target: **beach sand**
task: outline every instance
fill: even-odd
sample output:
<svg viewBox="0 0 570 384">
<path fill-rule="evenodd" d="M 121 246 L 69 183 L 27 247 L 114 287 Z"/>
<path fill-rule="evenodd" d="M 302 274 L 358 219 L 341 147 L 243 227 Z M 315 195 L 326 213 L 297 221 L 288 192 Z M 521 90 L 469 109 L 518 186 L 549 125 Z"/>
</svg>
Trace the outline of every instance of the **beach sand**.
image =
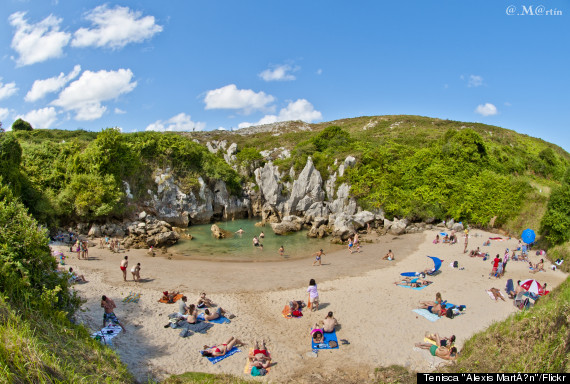
<svg viewBox="0 0 570 384">
<path fill-rule="evenodd" d="M 511 300 L 494 302 L 485 291 L 493 286 L 504 291 L 507 279 L 520 280 L 535 278 L 552 289 L 568 278 L 565 273 L 550 270 L 550 264 L 545 262 L 546 272 L 530 274 L 527 263 L 510 261 L 502 279 L 489 278 L 491 262 L 463 254 L 463 239 L 454 245 L 432 243 L 437 231 L 426 231 L 422 233 L 397 236 L 364 235 L 361 252 L 350 254 L 346 248 L 324 256 L 322 266 L 313 266 L 312 250 L 307 250 L 307 258 L 272 262 L 213 262 L 181 259 L 159 253 L 153 258 L 144 250 L 130 250 L 119 254 L 93 247 L 89 249 L 90 260 L 79 260 L 64 247 L 53 247 L 66 251 L 67 263 L 90 282 L 73 286 L 86 301 L 77 319 L 93 331 L 100 330 L 102 323 L 101 295 L 107 295 L 117 303 L 116 314 L 128 330 L 113 339 L 113 347 L 139 381 L 192 371 L 243 375 L 248 350 L 256 339 L 265 339 L 275 364 L 264 379 L 274 382 L 365 382 L 370 380 L 376 367 L 398 364 L 420 371 L 431 371 L 444 361 L 414 347 L 415 343 L 422 342 L 426 331 L 446 336 L 456 334 L 458 347 L 475 333 L 517 311 Z M 168 314 L 177 312 L 179 305 L 158 303 L 163 290 L 177 290 L 188 296 L 188 304 L 197 300 L 200 292 L 205 291 L 214 302 L 236 315 L 230 324 L 216 324 L 205 334 L 194 334 L 186 338 L 179 337 L 179 330 L 164 327 L 168 322 Z M 317 357 L 310 357 L 310 328 L 332 310 L 340 325 L 337 331 L 338 338 L 351 342 L 335 350 L 320 350 Z M 453 319 L 444 318 L 431 322 L 413 312 L 420 300 L 434 300 L 436 292 L 441 292 L 443 299 L 455 304 L 468 306 L 465 313 Z M 414 290 L 393 285 L 402 272 L 423 270 L 434 265 L 426 255 L 437 256 L 444 260 L 440 274 L 428 278 L 434 283 L 422 290 Z M 318 312 L 305 311 L 300 319 L 284 319 L 280 312 L 289 300 L 308 300 L 307 287 L 311 277 L 317 281 L 321 304 Z M 198 353 L 202 346 L 225 342 L 232 335 L 247 343 L 240 352 L 214 365 Z M 483 241 L 498 235 L 474 229 L 470 234 L 469 249 L 479 247 L 493 256 L 517 247 L 518 240 L 491 241 L 491 246 L 482 247 Z M 128 282 L 123 281 L 119 264 L 124 255 L 129 255 Z M 129 269 L 137 263 L 141 263 L 142 282 L 134 283 Z M 132 292 L 141 293 L 139 303 L 123 303 L 122 299 Z M 396 261 L 380 260 L 389 248 L 395 253 Z M 530 259 L 536 263 L 540 258 L 532 252 Z M 448 265 L 457 260 L 461 270 Z"/>
</svg>

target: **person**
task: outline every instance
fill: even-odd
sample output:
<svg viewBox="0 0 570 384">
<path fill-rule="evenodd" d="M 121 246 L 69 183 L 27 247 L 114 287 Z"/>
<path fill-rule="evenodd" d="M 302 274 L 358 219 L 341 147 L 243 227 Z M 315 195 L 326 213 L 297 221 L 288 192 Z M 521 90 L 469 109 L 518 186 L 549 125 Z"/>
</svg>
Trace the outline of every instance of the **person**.
<svg viewBox="0 0 570 384">
<path fill-rule="evenodd" d="M 441 316 L 441 312 L 442 308 L 440 303 L 434 305 L 430 305 L 420 304 L 419 309 L 426 309 L 430 312 L 439 316 Z"/>
<path fill-rule="evenodd" d="M 253 240 L 253 245 L 256 247 L 260 246 L 259 245 L 259 241 L 257 237 L 255 236 L 254 235 L 252 242 Z"/>
<path fill-rule="evenodd" d="M 394 256 L 394 255 L 391 249 L 390 249 L 388 253 L 383 257 L 383 260 L 388 260 L 390 261 L 395 259 Z"/>
<path fill-rule="evenodd" d="M 495 288 L 491 288 L 489 291 L 491 292 L 495 300 L 501 299 L 502 301 L 506 301 L 505 300 L 502 295 L 499 289 Z"/>
<path fill-rule="evenodd" d="M 457 336 L 453 335 L 451 337 L 441 338 L 438 333 L 432 334 L 426 333 L 425 337 L 436 342 L 438 347 L 447 347 L 448 349 L 452 347 L 455 342 Z"/>
<path fill-rule="evenodd" d="M 306 291 L 309 293 L 309 302 L 311 306 L 311 310 L 314 311 L 318 310 L 319 304 L 319 295 L 317 289 L 317 285 L 314 279 L 310 279 L 309 286 Z"/>
<path fill-rule="evenodd" d="M 435 301 L 420 301 L 420 305 L 433 305 L 431 306 L 437 305 L 441 305 L 443 301 L 442 300 L 442 296 L 440 292 L 437 292 L 435 297 Z"/>
<path fill-rule="evenodd" d="M 186 319 L 187 322 L 191 324 L 194 324 L 198 322 L 197 318 L 198 314 L 198 312 L 196 307 L 194 304 L 190 304 L 188 307 Z"/>
<path fill-rule="evenodd" d="M 533 269 L 531 269 L 531 273 L 535 273 L 540 271 L 544 271 L 544 266 L 543 268 L 544 260 L 545 259 L 541 259 L 540 262 L 535 265 Z"/>
<path fill-rule="evenodd" d="M 240 234 L 243 234 L 245 232 L 242 228 L 238 228 L 240 229 L 234 233 Z"/>
<path fill-rule="evenodd" d="M 279 252 L 280 256 L 284 256 L 284 248 L 282 244 L 280 248 L 279 247 Z"/>
<path fill-rule="evenodd" d="M 438 357 L 445 360 L 455 360 L 457 357 L 457 350 L 455 346 L 450 349 L 429 343 L 416 343 L 416 347 L 423 349 L 429 350 L 432 356 Z M 438 343 L 438 341 L 435 342 Z"/>
<path fill-rule="evenodd" d="M 517 282 L 517 286 L 515 290 L 515 296 L 522 292 L 526 292 L 526 291 L 521 285 L 521 280 L 518 280 Z"/>
<path fill-rule="evenodd" d="M 102 298 L 101 302 L 101 306 L 104 310 L 103 323 L 103 327 L 105 327 L 107 321 L 112 321 L 112 322 L 117 324 L 126 332 L 127 332 L 123 325 L 120 322 L 116 316 L 113 311 L 116 307 L 116 306 L 113 300 L 103 295 Z"/>
<path fill-rule="evenodd" d="M 69 280 L 70 283 L 80 282 L 83 283 L 87 282 L 87 281 L 84 276 L 85 275 L 78 275 L 74 272 L 72 267 L 70 267 L 69 270 L 70 279 Z"/>
<path fill-rule="evenodd" d="M 357 232 L 355 232 L 354 234 L 354 238 L 353 245 L 355 249 L 356 247 L 356 252 L 359 252 L 360 248 L 360 245 L 359 236 Z"/>
<path fill-rule="evenodd" d="M 490 246 L 491 242 L 490 244 L 490 240 L 488 240 L 484 242 L 483 245 L 484 246 Z"/>
<path fill-rule="evenodd" d="M 476 247 L 478 248 L 475 250 L 471 250 L 469 254 L 470 257 L 474 257 L 482 255 L 481 254 L 480 247 Z"/>
<path fill-rule="evenodd" d="M 200 297 L 197 302 L 197 304 L 196 304 L 198 308 L 207 308 L 211 307 L 215 305 L 212 300 L 206 297 L 206 293 L 204 292 L 203 291 L 200 295 Z"/>
<path fill-rule="evenodd" d="M 219 306 L 215 312 L 212 312 L 208 309 L 207 308 L 204 312 L 204 319 L 208 321 L 217 319 L 225 315 L 226 311 L 222 308 L 220 307 Z"/>
<path fill-rule="evenodd" d="M 292 300 L 294 301 L 289 301 L 290 314 L 291 313 L 295 312 L 293 311 L 299 311 L 307 305 L 303 302 L 305 301 L 300 301 Z"/>
<path fill-rule="evenodd" d="M 235 346 L 243 344 L 243 343 L 234 337 L 232 337 L 226 341 L 226 343 L 219 345 L 207 346 L 209 345 L 204 345 L 201 353 L 203 357 L 213 357 L 224 356 L 228 352 Z"/>
<path fill-rule="evenodd" d="M 440 242 L 440 238 L 439 234 L 436 234 L 436 237 L 433 242 L 434 244 L 438 244 Z"/>
<path fill-rule="evenodd" d="M 247 357 L 252 367 L 262 368 L 267 369 L 271 364 L 271 358 L 268 352 L 266 347 L 265 340 L 262 340 L 262 348 L 259 347 L 259 343 L 256 339 L 253 353 Z"/>
<path fill-rule="evenodd" d="M 351 255 L 353 252 L 353 241 L 352 237 L 349 237 L 348 244 L 348 249 Z"/>
<path fill-rule="evenodd" d="M 468 241 L 469 236 L 468 231 L 467 229 L 465 233 L 465 238 L 464 249 L 463 253 L 467 253 Z"/>
<path fill-rule="evenodd" d="M 446 233 L 444 237 L 443 238 L 442 244 L 443 243 L 449 243 L 449 235 Z"/>
<path fill-rule="evenodd" d="M 323 321 L 321 321 L 323 331 L 328 333 L 333 332 L 334 332 L 335 328 L 335 326 L 339 324 L 338 323 L 336 319 L 334 318 L 333 313 L 332 311 L 329 311 L 327 315 Z"/>
<path fill-rule="evenodd" d="M 492 270 L 490 274 L 490 276 L 495 276 L 497 272 L 499 264 L 502 261 L 498 253 L 495 258 L 492 262 L 493 265 Z"/>
<path fill-rule="evenodd" d="M 187 315 L 188 313 L 189 306 L 186 304 L 187 300 L 187 296 L 182 296 L 181 300 L 179 302 L 179 314 L 182 315 Z"/>
<path fill-rule="evenodd" d="M 318 261 L 318 265 L 321 266 L 322 266 L 322 257 L 324 254 L 323 250 L 321 248 L 319 251 L 313 254 L 314 257 L 315 255 L 315 260 L 313 263 L 313 267 Z"/>
<path fill-rule="evenodd" d="M 140 281 L 140 270 L 141 268 L 140 263 L 137 263 L 137 265 L 131 269 L 131 272 L 133 277 L 133 281 Z"/>
<path fill-rule="evenodd" d="M 422 286 L 426 286 L 432 283 L 431 281 L 424 280 L 420 280 L 420 277 L 413 277 L 415 278 L 409 277 L 405 277 L 404 279 L 398 282 L 394 282 L 394 284 L 398 285 L 409 286 L 416 288 L 418 288 Z"/>
<path fill-rule="evenodd" d="M 122 272 L 124 280 L 125 282 L 126 280 L 126 273 L 128 265 L 128 256 L 124 256 L 124 258 L 121 262 L 120 264 L 120 268 Z"/>
<path fill-rule="evenodd" d="M 172 292 L 164 291 L 161 299 L 162 301 L 166 301 L 168 303 L 174 303 L 174 298 L 180 293 L 178 292 Z"/>
<path fill-rule="evenodd" d="M 263 231 L 262 231 L 259 236 L 259 238 L 264 238 L 265 236 Z"/>
<path fill-rule="evenodd" d="M 314 343 L 318 344 L 322 343 L 324 339 L 323 335 L 323 331 L 321 328 L 320 329 L 316 323 L 314 328 L 311 331 L 312 339 Z"/>
</svg>

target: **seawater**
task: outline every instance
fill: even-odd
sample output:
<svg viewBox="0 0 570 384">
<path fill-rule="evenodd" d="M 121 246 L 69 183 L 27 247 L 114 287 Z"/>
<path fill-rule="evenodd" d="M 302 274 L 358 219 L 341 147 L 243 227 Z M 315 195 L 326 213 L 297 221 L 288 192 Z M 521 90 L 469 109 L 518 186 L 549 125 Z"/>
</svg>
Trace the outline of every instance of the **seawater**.
<svg viewBox="0 0 570 384">
<path fill-rule="evenodd" d="M 320 249 L 326 253 L 342 249 L 343 246 L 330 243 L 330 238 L 321 239 L 309 238 L 305 230 L 285 235 L 276 235 L 269 224 L 261 228 L 254 225 L 260 220 L 250 219 L 240 219 L 242 220 L 225 221 L 216 223 L 220 228 L 234 233 L 231 238 L 221 239 L 214 238 L 211 231 L 211 224 L 189 226 L 185 232 L 193 236 L 192 240 L 182 239 L 173 247 L 173 251 L 187 258 L 216 261 L 275 261 L 291 259 L 307 258 Z M 259 236 L 262 231 L 266 237 L 259 239 L 263 249 L 253 246 L 253 236 Z M 279 255 L 279 249 L 282 244 L 285 250 L 283 257 Z M 244 230 L 243 234 L 235 234 L 240 228 Z"/>
</svg>

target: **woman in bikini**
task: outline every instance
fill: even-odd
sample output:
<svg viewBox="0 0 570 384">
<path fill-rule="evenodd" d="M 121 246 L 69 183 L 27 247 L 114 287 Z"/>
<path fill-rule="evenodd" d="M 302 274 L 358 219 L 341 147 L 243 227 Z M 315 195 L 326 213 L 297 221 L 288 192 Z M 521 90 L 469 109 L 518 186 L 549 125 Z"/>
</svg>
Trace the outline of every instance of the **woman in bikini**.
<svg viewBox="0 0 570 384">
<path fill-rule="evenodd" d="M 187 312 L 188 314 L 186 318 L 187 322 L 191 324 L 196 324 L 197 322 L 197 317 L 198 313 L 195 305 L 194 304 L 190 304 L 188 307 L 188 311 Z"/>
<path fill-rule="evenodd" d="M 204 345 L 203 349 L 201 352 L 202 356 L 207 357 L 213 357 L 224 356 L 228 352 L 235 346 L 242 345 L 242 342 L 235 338 L 236 337 L 232 337 L 225 343 L 220 345 L 216 345 L 212 346 Z"/>
<path fill-rule="evenodd" d="M 259 348 L 259 343 L 256 339 L 255 343 L 255 347 L 252 354 L 248 356 L 248 358 L 252 366 L 259 368 L 268 368 L 271 364 L 271 358 L 266 348 L 265 341 L 266 340 L 262 340 L 262 349 Z"/>
</svg>

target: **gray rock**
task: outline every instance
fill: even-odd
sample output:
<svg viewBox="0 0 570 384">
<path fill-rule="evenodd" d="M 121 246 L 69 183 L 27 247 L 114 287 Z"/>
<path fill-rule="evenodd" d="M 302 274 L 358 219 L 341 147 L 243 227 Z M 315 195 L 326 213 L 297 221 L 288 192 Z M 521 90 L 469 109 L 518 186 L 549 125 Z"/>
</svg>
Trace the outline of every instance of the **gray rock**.
<svg viewBox="0 0 570 384">
<path fill-rule="evenodd" d="M 294 215 L 290 215 L 283 218 L 283 220 L 279 223 L 271 223 L 271 227 L 275 234 L 279 235 L 283 235 L 292 232 L 300 231 L 303 226 L 303 219 Z"/>
<path fill-rule="evenodd" d="M 213 224 L 211 227 L 212 234 L 215 238 L 219 239 L 226 238 L 231 238 L 233 235 L 233 233 L 229 231 L 222 229 L 217 225 Z"/>
<path fill-rule="evenodd" d="M 459 232 L 464 230 L 464 227 L 462 223 L 461 222 L 459 223 L 455 223 L 452 228 L 455 232 Z"/>
<path fill-rule="evenodd" d="M 447 221 L 446 226 L 448 229 L 452 229 L 453 225 L 455 224 L 454 219 L 449 219 L 451 220 Z"/>
<path fill-rule="evenodd" d="M 322 188 L 322 178 L 319 172 L 315 168 L 311 158 L 309 157 L 303 170 L 300 174 L 297 180 L 294 181 L 291 194 L 285 205 L 285 214 L 303 214 L 311 206 L 313 202 L 320 202 L 324 200 L 324 192 Z"/>
<path fill-rule="evenodd" d="M 93 224 L 90 229 L 88 233 L 88 236 L 91 237 L 101 237 L 102 235 L 100 226 Z"/>
<path fill-rule="evenodd" d="M 254 172 L 255 177 L 257 185 L 258 185 L 263 196 L 268 203 L 272 205 L 276 205 L 280 199 L 282 187 L 280 183 L 280 175 L 277 166 L 274 166 L 271 162 L 267 162 L 263 168 L 257 168 Z"/>
<path fill-rule="evenodd" d="M 147 214 L 145 211 L 141 211 L 143 212 L 140 212 L 138 216 L 139 218 L 139 220 L 144 220 L 146 218 Z"/>
</svg>

